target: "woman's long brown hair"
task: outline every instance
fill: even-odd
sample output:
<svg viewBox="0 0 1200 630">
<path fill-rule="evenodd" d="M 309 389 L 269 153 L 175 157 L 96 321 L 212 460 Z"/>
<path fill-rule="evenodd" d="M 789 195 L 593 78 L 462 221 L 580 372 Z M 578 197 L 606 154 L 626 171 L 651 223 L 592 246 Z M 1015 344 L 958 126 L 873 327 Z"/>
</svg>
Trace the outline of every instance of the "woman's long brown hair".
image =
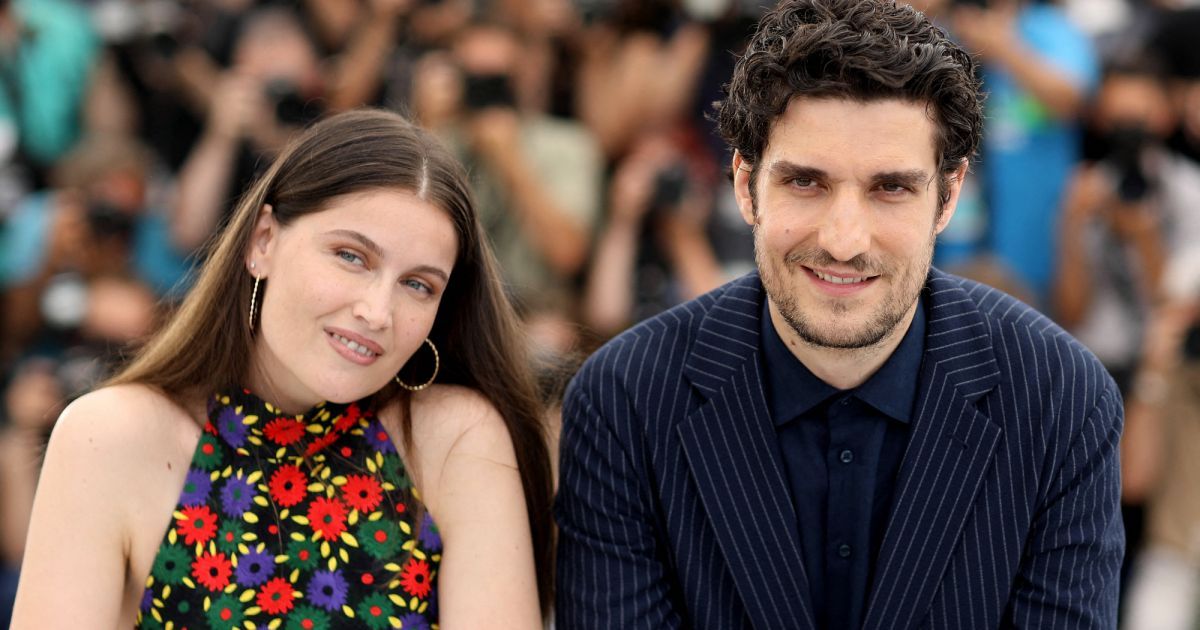
<svg viewBox="0 0 1200 630">
<path fill-rule="evenodd" d="M 172 319 L 109 384 L 139 383 L 157 388 L 175 400 L 185 400 L 244 385 L 249 374 L 253 335 L 247 323 L 253 281 L 244 264 L 260 207 L 271 203 L 276 220 L 285 227 L 298 216 L 323 210 L 331 200 L 345 194 L 378 189 L 405 190 L 449 213 L 458 235 L 458 256 L 430 335 L 442 357 L 438 383 L 461 384 L 481 392 L 502 414 L 515 448 L 532 533 L 540 603 L 544 612 L 551 600 L 553 566 L 552 483 L 543 412 L 522 327 L 502 288 L 497 263 L 482 233 L 461 165 L 430 135 L 396 114 L 371 109 L 339 114 L 317 123 L 289 144 L 260 179 L 244 195 L 223 231 L 215 241 L 195 284 Z M 391 383 L 369 401 L 378 409 L 395 402 L 402 404 L 402 439 L 411 454 L 412 440 L 408 392 Z"/>
</svg>

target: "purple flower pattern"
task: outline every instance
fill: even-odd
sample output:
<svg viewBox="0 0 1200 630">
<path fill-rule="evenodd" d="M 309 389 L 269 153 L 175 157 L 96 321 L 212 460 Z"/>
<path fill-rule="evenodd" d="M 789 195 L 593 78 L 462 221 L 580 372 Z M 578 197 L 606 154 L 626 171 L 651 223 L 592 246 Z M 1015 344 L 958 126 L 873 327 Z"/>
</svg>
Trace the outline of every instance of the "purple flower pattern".
<svg viewBox="0 0 1200 630">
<path fill-rule="evenodd" d="M 224 513 L 232 517 L 239 517 L 249 509 L 257 492 L 254 487 L 241 477 L 233 476 L 226 481 L 221 491 L 221 506 Z"/>
<path fill-rule="evenodd" d="M 306 592 L 309 601 L 315 605 L 330 611 L 337 611 L 345 604 L 348 587 L 347 582 L 340 571 L 333 571 L 319 570 L 314 573 Z"/>
<path fill-rule="evenodd" d="M 204 504 L 207 500 L 212 484 L 209 473 L 203 470 L 192 467 L 189 471 L 186 477 L 182 494 L 180 500 L 181 505 L 187 506 Z"/>
</svg>

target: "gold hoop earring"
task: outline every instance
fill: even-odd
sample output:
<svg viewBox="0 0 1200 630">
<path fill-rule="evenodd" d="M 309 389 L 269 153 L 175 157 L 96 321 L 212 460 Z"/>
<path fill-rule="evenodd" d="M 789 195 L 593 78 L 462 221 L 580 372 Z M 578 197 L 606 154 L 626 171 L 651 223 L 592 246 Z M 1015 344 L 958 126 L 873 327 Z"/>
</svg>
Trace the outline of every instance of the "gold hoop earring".
<svg viewBox="0 0 1200 630">
<path fill-rule="evenodd" d="M 251 333 L 253 335 L 256 310 L 256 301 L 261 278 L 256 275 L 252 290 L 251 301 L 248 320 L 248 326 Z"/>
<path fill-rule="evenodd" d="M 435 362 L 433 373 L 427 381 L 423 384 L 415 386 L 402 382 L 398 374 L 393 378 L 397 384 L 406 389 L 413 392 L 420 391 L 432 385 L 440 369 L 440 359 L 438 351 L 433 342 L 428 337 L 424 341 L 432 350 Z"/>
</svg>

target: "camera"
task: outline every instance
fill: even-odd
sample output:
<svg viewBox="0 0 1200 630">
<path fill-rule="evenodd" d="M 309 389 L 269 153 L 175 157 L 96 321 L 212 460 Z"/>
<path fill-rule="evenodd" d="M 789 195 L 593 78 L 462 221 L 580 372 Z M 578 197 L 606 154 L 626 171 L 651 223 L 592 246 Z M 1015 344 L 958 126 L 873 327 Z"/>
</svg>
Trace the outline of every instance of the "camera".
<svg viewBox="0 0 1200 630">
<path fill-rule="evenodd" d="M 134 220 L 132 216 L 114 205 L 104 201 L 93 200 L 87 204 L 85 216 L 88 227 L 94 237 L 100 239 L 117 238 L 124 241 L 129 241 L 134 228 Z"/>
<path fill-rule="evenodd" d="M 468 110 L 476 111 L 492 107 L 511 108 L 515 107 L 515 99 L 509 77 L 503 74 L 467 74 L 464 81 L 464 105 Z"/>
<path fill-rule="evenodd" d="M 1152 137 L 1143 126 L 1135 124 L 1126 124 L 1117 127 L 1105 136 L 1106 154 L 1103 161 L 1111 167 L 1115 175 L 1117 183 L 1117 192 L 1119 199 L 1125 202 L 1136 202 L 1142 200 L 1154 190 L 1153 179 L 1146 173 L 1142 163 L 1144 150 L 1151 143 Z"/>
<path fill-rule="evenodd" d="M 651 212 L 675 211 L 682 201 L 687 188 L 688 173 L 686 167 L 683 163 L 676 162 L 666 167 L 656 175 L 653 192 L 651 199 Z"/>
<path fill-rule="evenodd" d="M 282 78 L 268 80 L 265 86 L 265 95 L 274 105 L 276 120 L 280 123 L 297 126 L 305 126 L 319 118 L 323 113 L 321 105 L 317 100 L 304 98 L 298 86 L 290 80 Z"/>
</svg>

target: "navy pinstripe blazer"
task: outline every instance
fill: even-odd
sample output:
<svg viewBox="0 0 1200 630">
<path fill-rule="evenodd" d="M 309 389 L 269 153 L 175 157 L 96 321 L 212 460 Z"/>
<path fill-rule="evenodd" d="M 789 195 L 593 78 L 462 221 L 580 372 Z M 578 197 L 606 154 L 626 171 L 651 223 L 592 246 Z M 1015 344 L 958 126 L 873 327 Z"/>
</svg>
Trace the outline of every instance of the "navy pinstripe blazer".
<svg viewBox="0 0 1200 630">
<path fill-rule="evenodd" d="M 1048 319 L 1000 291 L 934 270 L 926 280 L 927 338 L 910 437 L 867 603 L 865 629 L 947 628 L 1115 628 L 1118 572 L 1123 552 L 1123 530 L 1119 514 L 1118 446 L 1123 406 L 1111 378 L 1087 350 Z M 559 527 L 557 628 L 814 628 L 806 578 L 802 566 L 797 523 L 763 389 L 759 359 L 759 308 L 764 295 L 758 275 L 752 274 L 630 329 L 594 354 L 571 382 L 564 407 L 560 483 L 556 511 Z"/>
</svg>

